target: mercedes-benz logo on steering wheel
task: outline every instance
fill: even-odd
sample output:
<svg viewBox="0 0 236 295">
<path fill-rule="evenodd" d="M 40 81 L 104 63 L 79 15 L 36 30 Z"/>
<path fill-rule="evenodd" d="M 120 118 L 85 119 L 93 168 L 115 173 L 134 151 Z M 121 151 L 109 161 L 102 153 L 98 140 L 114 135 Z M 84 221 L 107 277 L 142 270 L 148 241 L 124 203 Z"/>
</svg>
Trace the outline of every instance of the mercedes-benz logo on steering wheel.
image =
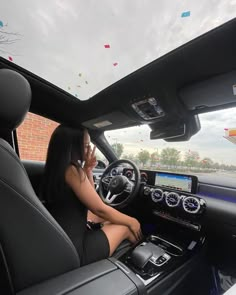
<svg viewBox="0 0 236 295">
<path fill-rule="evenodd" d="M 117 185 L 117 180 L 115 178 L 112 183 L 112 185 L 113 187 Z"/>
</svg>

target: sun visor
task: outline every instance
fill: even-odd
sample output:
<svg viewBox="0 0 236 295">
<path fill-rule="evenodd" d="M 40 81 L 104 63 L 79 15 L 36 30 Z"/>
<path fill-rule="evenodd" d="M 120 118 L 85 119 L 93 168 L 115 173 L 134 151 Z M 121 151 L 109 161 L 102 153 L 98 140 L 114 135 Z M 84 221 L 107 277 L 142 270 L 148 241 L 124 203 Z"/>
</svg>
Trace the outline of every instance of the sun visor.
<svg viewBox="0 0 236 295">
<path fill-rule="evenodd" d="M 213 77 L 203 81 L 189 85 L 183 88 L 179 92 L 179 96 L 185 105 L 189 110 L 201 110 L 205 109 L 209 112 L 211 108 L 213 109 L 219 106 L 227 105 L 232 104 L 236 104 L 236 71 L 234 71 Z"/>
</svg>

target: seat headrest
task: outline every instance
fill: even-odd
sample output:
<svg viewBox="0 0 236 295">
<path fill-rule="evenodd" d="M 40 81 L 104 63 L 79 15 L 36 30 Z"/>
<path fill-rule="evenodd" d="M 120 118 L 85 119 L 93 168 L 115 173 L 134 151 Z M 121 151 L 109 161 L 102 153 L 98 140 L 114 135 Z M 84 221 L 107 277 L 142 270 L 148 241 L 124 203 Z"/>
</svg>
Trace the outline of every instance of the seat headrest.
<svg viewBox="0 0 236 295">
<path fill-rule="evenodd" d="M 0 69 L 0 127 L 4 129 L 8 129 L 13 130 L 18 127 L 23 120 L 29 109 L 31 101 L 31 88 L 29 82 L 20 74 L 12 70 L 6 69 Z"/>
</svg>

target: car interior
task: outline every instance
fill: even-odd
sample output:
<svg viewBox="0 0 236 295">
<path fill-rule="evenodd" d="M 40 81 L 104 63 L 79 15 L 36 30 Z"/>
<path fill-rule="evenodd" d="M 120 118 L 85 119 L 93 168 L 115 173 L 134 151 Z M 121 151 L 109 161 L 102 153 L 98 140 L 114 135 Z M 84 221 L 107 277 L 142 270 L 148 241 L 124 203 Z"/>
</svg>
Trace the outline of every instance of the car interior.
<svg viewBox="0 0 236 295">
<path fill-rule="evenodd" d="M 235 95 L 231 87 L 236 84 L 236 19 L 233 19 L 168 53 L 110 86 L 86 101 L 81 101 L 65 91 L 23 68 L 0 57 L 0 294 L 9 295 L 47 295 L 136 294 L 181 294 L 204 295 L 223 294 L 222 281 L 227 280 L 230 294 L 235 294 L 233 285 L 236 280 L 236 183 L 207 177 L 153 170 L 139 169 L 135 163 L 129 159 L 118 159 L 104 135 L 106 131 L 147 124 L 150 128 L 150 136 L 151 140 L 162 139 L 168 143 L 182 141 L 188 142 L 200 129 L 199 114 L 230 108 L 236 106 Z M 94 176 L 97 192 L 105 203 L 139 220 L 142 226 L 143 238 L 138 244 L 132 245 L 126 241 L 120 245 L 112 257 L 80 267 L 80 259 L 72 242 L 47 209 L 47 205 L 40 192 L 44 171 L 44 162 L 20 160 L 16 129 L 23 121 L 28 111 L 74 128 L 86 127 L 89 131 L 92 141 L 106 157 L 109 162 L 108 167 L 101 162 L 94 170 Z M 180 193 L 176 186 L 163 188 L 160 184 L 165 178 L 172 179 L 177 177 L 184 183 L 185 189 Z M 219 269 L 225 277 L 219 277 Z"/>
</svg>

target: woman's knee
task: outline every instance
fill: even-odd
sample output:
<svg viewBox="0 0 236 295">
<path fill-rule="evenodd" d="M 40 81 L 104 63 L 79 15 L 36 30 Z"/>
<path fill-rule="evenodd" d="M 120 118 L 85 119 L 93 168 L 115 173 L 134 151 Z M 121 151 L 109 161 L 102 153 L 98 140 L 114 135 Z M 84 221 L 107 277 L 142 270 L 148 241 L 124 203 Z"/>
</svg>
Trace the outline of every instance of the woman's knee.
<svg viewBox="0 0 236 295">
<path fill-rule="evenodd" d="M 122 225 L 124 233 L 124 235 L 123 240 L 127 240 L 126 239 L 130 241 L 131 243 L 135 243 L 136 241 L 134 236 L 130 229 L 126 226 L 124 226 Z"/>
</svg>

